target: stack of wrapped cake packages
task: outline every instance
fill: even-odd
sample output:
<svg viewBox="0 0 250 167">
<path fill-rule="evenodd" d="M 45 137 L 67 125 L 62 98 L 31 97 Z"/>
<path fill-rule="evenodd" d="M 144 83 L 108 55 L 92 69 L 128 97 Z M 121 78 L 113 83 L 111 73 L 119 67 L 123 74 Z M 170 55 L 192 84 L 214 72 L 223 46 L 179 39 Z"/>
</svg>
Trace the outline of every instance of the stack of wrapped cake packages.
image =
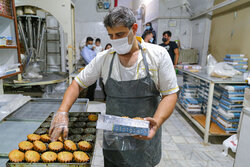
<svg viewBox="0 0 250 167">
<path fill-rule="evenodd" d="M 246 72 L 248 67 L 248 59 L 247 57 L 246 59 L 244 54 L 227 54 L 224 59 L 224 61 L 228 63 L 228 64 L 233 66 L 236 70 L 243 72 Z"/>
<path fill-rule="evenodd" d="M 200 100 L 202 103 L 202 113 L 206 114 L 207 108 L 208 97 L 209 91 L 209 83 L 206 82 L 202 80 L 200 80 L 200 83 L 198 91 L 199 96 Z"/>
<path fill-rule="evenodd" d="M 212 121 L 214 122 L 222 129 L 227 133 L 236 132 L 238 127 L 240 116 L 243 107 L 244 93 L 245 88 L 249 86 L 243 85 L 215 85 L 213 101 L 212 110 Z"/>
<path fill-rule="evenodd" d="M 200 99 L 199 100 L 198 92 L 200 80 L 189 75 L 184 74 L 183 79 L 183 83 L 184 83 L 183 87 L 180 92 L 179 97 L 179 101 L 180 103 L 186 111 L 192 114 L 198 114 L 202 113 L 202 103 Z"/>
</svg>

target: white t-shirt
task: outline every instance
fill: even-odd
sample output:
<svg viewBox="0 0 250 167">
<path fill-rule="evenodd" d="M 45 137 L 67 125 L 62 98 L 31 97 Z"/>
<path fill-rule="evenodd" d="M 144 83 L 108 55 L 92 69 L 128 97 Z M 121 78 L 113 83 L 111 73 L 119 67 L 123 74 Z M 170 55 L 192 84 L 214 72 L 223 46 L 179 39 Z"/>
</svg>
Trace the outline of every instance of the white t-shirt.
<svg viewBox="0 0 250 167">
<path fill-rule="evenodd" d="M 158 89 L 162 95 L 166 95 L 176 93 L 179 89 L 177 82 L 176 74 L 169 54 L 166 49 L 160 46 L 144 42 L 139 36 L 137 39 L 140 42 L 148 64 L 151 77 L 155 83 Z M 85 69 L 81 71 L 75 79 L 78 84 L 82 87 L 85 88 L 93 84 L 98 78 L 102 77 L 105 85 L 108 77 L 110 66 L 114 51 L 112 47 L 111 49 L 98 53 L 96 57 L 85 67 Z M 118 81 L 135 80 L 143 78 L 147 75 L 143 61 L 141 50 L 139 53 L 137 62 L 131 67 L 124 67 L 120 62 L 119 58 L 117 54 L 115 54 L 112 70 L 111 78 Z"/>
</svg>

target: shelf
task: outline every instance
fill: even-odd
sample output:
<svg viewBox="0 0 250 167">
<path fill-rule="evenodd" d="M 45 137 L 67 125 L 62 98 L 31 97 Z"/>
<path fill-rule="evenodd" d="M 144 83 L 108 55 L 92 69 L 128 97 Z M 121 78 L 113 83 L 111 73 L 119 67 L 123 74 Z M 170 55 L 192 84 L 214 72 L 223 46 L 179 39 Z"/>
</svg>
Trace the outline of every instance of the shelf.
<svg viewBox="0 0 250 167">
<path fill-rule="evenodd" d="M 0 46 L 0 49 L 17 49 L 17 46 Z"/>
<path fill-rule="evenodd" d="M 14 20 L 14 17 L 2 14 L 0 14 L 0 17 L 2 17 Z"/>
<path fill-rule="evenodd" d="M 210 126 L 209 132 L 211 135 L 215 135 L 228 136 L 232 135 L 232 133 L 227 133 L 222 129 L 215 123 L 211 121 Z M 203 127 L 205 127 L 206 116 L 204 115 L 192 115 L 193 118 Z"/>
</svg>

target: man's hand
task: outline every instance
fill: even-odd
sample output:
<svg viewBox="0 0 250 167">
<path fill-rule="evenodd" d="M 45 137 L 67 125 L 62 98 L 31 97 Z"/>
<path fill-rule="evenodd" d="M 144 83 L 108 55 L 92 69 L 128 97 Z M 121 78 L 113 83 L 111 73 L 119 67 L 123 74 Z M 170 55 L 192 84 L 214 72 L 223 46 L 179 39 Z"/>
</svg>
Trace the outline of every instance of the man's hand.
<svg viewBox="0 0 250 167">
<path fill-rule="evenodd" d="M 149 134 L 148 136 L 144 136 L 138 135 L 134 136 L 134 138 L 142 140 L 151 140 L 155 135 L 159 127 L 155 119 L 151 117 L 147 117 L 143 119 L 150 122 L 149 130 Z"/>
<path fill-rule="evenodd" d="M 63 139 L 66 139 L 68 135 L 68 124 L 69 120 L 68 116 L 68 112 L 59 112 L 59 111 L 55 113 L 52 120 L 51 125 L 49 132 L 49 137 L 50 135 L 51 139 L 52 142 L 57 140 L 61 135 L 63 135 Z"/>
</svg>

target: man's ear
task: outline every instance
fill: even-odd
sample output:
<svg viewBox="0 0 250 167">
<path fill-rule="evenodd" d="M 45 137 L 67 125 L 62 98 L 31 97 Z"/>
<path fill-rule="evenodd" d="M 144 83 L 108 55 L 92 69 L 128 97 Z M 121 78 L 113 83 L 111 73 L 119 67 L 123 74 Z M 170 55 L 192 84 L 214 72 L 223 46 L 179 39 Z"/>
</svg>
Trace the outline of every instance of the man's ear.
<svg viewBox="0 0 250 167">
<path fill-rule="evenodd" d="M 134 23 L 131 29 L 132 29 L 132 30 L 134 34 L 135 36 L 138 29 L 138 24 L 136 23 Z"/>
</svg>

